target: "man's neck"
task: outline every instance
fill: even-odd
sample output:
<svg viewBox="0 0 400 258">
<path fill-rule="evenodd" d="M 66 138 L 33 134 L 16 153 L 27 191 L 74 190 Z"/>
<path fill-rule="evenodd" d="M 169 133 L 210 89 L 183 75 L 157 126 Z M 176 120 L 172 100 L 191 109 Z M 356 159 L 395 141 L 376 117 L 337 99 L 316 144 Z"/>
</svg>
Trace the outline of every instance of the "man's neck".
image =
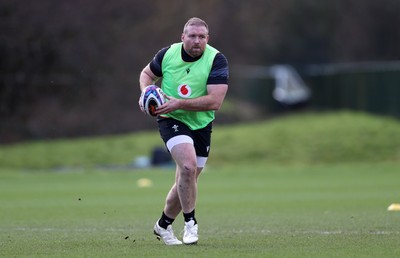
<svg viewBox="0 0 400 258">
<path fill-rule="evenodd" d="M 181 54 L 183 61 L 188 62 L 194 62 L 198 60 L 203 56 L 201 55 L 197 57 L 193 57 L 188 54 L 184 49 L 182 45 Z"/>
</svg>

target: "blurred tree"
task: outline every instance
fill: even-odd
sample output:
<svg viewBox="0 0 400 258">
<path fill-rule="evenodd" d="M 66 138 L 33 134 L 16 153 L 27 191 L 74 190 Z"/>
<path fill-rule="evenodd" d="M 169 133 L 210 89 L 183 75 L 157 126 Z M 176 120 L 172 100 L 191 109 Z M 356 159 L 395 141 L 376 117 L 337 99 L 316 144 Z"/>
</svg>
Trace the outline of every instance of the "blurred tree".
<svg viewBox="0 0 400 258">
<path fill-rule="evenodd" d="M 342 61 L 393 60 L 400 58 L 400 32 L 397 27 L 400 22 L 400 2 L 396 0 L 332 1 L 306 0 L 252 0 L 248 1 L 222 0 L 189 1 L 179 0 L 164 1 L 126 0 L 107 1 L 103 0 L 70 1 L 32 0 L 23 1 L 1 0 L 0 8 L 0 142 L 9 142 L 24 139 L 75 136 L 126 132 L 154 127 L 154 120 L 141 114 L 137 107 L 138 89 L 137 82 L 140 71 L 160 48 L 179 41 L 184 22 L 194 15 L 203 18 L 210 24 L 211 44 L 224 52 L 231 64 L 256 64 L 265 65 L 277 63 L 301 64 Z M 231 80 L 231 87 L 244 87 Z"/>
<path fill-rule="evenodd" d="M 397 28 L 400 23 L 400 1 L 395 0 L 373 1 L 363 1 L 361 5 L 359 1 L 346 1 L 342 0 L 337 3 L 337 14 L 339 18 L 337 22 L 333 36 L 331 40 L 333 44 L 333 53 L 335 61 L 352 61 L 389 60 L 396 60 L 400 59 L 400 50 L 399 46 L 400 38 L 400 30 Z"/>
</svg>

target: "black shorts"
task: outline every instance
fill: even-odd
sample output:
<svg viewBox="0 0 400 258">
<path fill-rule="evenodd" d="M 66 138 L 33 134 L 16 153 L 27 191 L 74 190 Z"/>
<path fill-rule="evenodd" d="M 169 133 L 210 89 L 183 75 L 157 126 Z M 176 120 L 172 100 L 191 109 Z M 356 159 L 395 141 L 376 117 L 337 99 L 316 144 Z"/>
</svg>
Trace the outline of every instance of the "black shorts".
<svg viewBox="0 0 400 258">
<path fill-rule="evenodd" d="M 196 153 L 197 157 L 208 157 L 210 149 L 212 128 L 212 121 L 205 127 L 201 129 L 196 130 L 192 130 L 185 124 L 177 120 L 170 118 L 159 118 L 158 123 L 159 131 L 162 138 L 169 151 L 177 144 L 186 142 L 187 143 L 193 143 Z"/>
</svg>

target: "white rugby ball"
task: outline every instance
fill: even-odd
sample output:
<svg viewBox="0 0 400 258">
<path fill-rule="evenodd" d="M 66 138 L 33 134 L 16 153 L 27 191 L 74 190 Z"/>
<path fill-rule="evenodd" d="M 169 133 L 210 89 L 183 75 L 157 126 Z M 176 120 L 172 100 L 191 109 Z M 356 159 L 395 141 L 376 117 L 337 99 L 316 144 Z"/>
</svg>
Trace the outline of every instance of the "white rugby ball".
<svg viewBox="0 0 400 258">
<path fill-rule="evenodd" d="M 165 103 L 165 99 L 163 91 L 158 86 L 154 85 L 150 85 L 143 89 L 139 101 L 140 109 L 146 114 L 150 116 L 156 116 L 155 112 L 157 108 Z"/>
</svg>

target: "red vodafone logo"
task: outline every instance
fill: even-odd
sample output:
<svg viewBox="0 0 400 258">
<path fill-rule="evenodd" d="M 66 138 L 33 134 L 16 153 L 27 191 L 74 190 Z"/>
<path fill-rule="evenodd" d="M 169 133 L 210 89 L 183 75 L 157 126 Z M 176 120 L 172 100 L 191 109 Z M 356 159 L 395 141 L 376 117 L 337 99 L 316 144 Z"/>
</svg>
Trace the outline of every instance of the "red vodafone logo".
<svg viewBox="0 0 400 258">
<path fill-rule="evenodd" d="M 192 92 L 191 87 L 189 85 L 185 84 L 181 84 L 178 88 L 178 92 L 179 96 L 183 97 L 184 98 L 189 98 Z"/>
</svg>

